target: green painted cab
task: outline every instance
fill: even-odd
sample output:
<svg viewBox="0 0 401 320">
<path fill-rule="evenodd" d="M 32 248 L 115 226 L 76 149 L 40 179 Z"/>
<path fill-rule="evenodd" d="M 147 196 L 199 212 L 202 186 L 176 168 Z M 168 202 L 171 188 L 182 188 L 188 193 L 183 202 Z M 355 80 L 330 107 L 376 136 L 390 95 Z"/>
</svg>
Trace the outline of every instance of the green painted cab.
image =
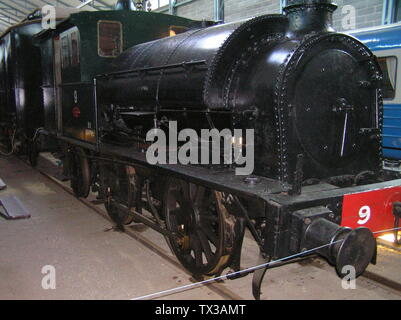
<svg viewBox="0 0 401 320">
<path fill-rule="evenodd" d="M 45 30 L 36 35 L 36 40 L 41 50 L 43 81 L 42 89 L 45 113 L 45 129 L 52 134 L 56 134 L 62 139 L 69 141 L 73 139 L 78 140 L 87 147 L 95 148 L 97 139 L 96 134 L 97 123 L 95 89 L 94 77 L 99 74 L 107 72 L 112 68 L 113 59 L 120 55 L 123 51 L 135 45 L 170 36 L 184 32 L 189 29 L 201 27 L 204 22 L 191 20 L 170 15 L 140 11 L 122 11 L 97 11 L 73 13 L 63 20 L 57 23 L 56 29 Z"/>
</svg>

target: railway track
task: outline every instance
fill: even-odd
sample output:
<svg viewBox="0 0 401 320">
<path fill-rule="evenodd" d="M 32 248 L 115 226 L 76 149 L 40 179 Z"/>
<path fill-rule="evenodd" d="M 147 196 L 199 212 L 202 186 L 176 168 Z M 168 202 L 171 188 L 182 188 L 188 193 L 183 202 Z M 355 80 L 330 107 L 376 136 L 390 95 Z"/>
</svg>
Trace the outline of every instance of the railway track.
<svg viewBox="0 0 401 320">
<path fill-rule="evenodd" d="M 163 259 L 183 272 L 187 275 L 190 282 L 194 284 L 207 279 L 205 278 L 194 278 L 169 252 L 158 244 L 134 229 L 127 226 L 124 231 L 127 235 L 134 239 L 159 256 Z M 367 270 L 362 277 L 371 281 L 382 288 L 387 288 L 401 297 L 401 283 L 400 283 L 378 273 Z M 225 286 L 223 282 L 212 282 L 205 285 L 213 292 L 226 300 L 247 300 Z M 108 217 L 107 212 L 100 207 L 99 204 L 94 203 L 96 199 L 86 199 L 80 198 L 78 200 L 101 217 L 112 223 L 111 219 Z M 42 168 L 38 167 L 37 169 L 41 174 L 66 192 L 73 195 L 72 189 L 64 183 Z M 311 258 L 311 261 L 303 262 L 299 264 L 303 264 L 307 263 L 318 269 L 323 269 L 322 263 L 314 263 L 317 261 Z M 396 251 L 401 255 L 401 249 L 391 245 L 382 241 L 379 241 L 379 245 L 390 248 Z M 25 165 L 30 165 L 29 164 L 24 161 Z"/>
<path fill-rule="evenodd" d="M 401 255 L 401 246 L 396 246 L 393 244 L 387 241 L 386 241 L 379 239 L 377 240 L 378 244 L 382 246 L 390 249 L 393 250 L 400 252 Z"/>
<path fill-rule="evenodd" d="M 188 280 L 194 284 L 207 279 L 205 278 L 195 278 L 173 257 L 164 249 L 157 244 L 133 229 L 128 227 L 126 227 L 124 231 L 127 235 L 134 239 L 171 264 L 182 271 L 189 276 Z M 206 286 L 215 293 L 227 300 L 244 300 L 244 298 L 216 282 L 207 284 Z M 101 209 L 98 205 L 94 204 L 94 200 L 79 198 L 78 200 L 93 211 L 111 223 L 113 223 L 106 211 Z M 37 168 L 40 173 L 65 191 L 74 196 L 74 194 L 71 188 L 67 186 L 61 181 L 57 179 L 43 169 Z"/>
</svg>

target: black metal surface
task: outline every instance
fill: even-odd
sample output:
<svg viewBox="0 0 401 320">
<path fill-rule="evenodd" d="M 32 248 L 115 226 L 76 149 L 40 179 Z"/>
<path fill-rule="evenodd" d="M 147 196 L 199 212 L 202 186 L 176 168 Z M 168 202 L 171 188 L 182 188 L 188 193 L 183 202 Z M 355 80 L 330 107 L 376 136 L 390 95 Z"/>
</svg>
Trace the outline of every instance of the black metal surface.
<svg viewBox="0 0 401 320">
<path fill-rule="evenodd" d="M 114 62 L 116 72 L 99 76 L 97 84 L 98 103 L 103 113 L 111 110 L 118 116 L 118 109 L 131 108 L 133 112 L 155 112 L 155 118 L 178 122 L 179 129 L 188 126 L 195 129 L 208 128 L 255 129 L 256 174 L 289 183 L 294 182 L 298 154 L 304 154 L 303 179 L 321 179 L 348 174 L 356 175 L 363 171 L 379 172 L 380 168 L 380 141 L 374 130 L 381 128 L 382 102 L 376 92 L 377 88 L 360 86 L 361 82 L 380 77 L 380 70 L 372 53 L 363 45 L 351 37 L 333 32 L 331 23 L 334 7 L 328 2 L 310 2 L 311 7 L 293 3 L 287 9 L 287 16 L 277 15 L 262 16 L 246 21 L 192 30 L 174 37 L 159 40 L 135 46 L 124 53 Z M 142 136 L 155 125 L 151 117 L 146 122 L 134 121 L 123 114 L 122 119 L 133 133 L 139 130 Z M 218 110 L 229 113 L 219 115 L 208 112 Z M 186 110 L 197 110 L 199 115 L 189 114 Z M 100 129 L 107 127 L 107 122 L 101 122 Z"/>
<path fill-rule="evenodd" d="M 304 234 L 304 245 L 307 250 L 318 248 L 317 252 L 326 258 L 336 267 L 337 273 L 341 276 L 345 276 L 348 271 L 344 271 L 344 267 L 349 266 L 354 268 L 356 277 L 360 276 L 366 269 L 369 264 L 373 259 L 376 252 L 376 242 L 372 233 L 368 228 L 359 228 L 354 230 L 340 226 L 323 218 L 318 218 L 310 223 Z"/>
<path fill-rule="evenodd" d="M 248 47 L 256 40 L 271 33 L 283 33 L 286 22 L 284 17 L 276 15 L 257 18 L 253 20 L 220 25 L 204 29 L 196 29 L 173 37 L 139 45 L 132 48 L 123 53 L 114 63 L 116 72 L 128 70 L 143 70 L 129 78 L 110 80 L 116 77 L 111 72 L 102 83 L 102 89 L 99 93 L 99 100 L 119 104 L 139 104 L 143 107 L 154 108 L 174 108 L 181 107 L 206 109 L 204 108 L 222 109 L 227 107 L 222 102 L 225 78 L 228 71 L 227 66 L 234 62 L 234 58 L 238 55 L 238 47 Z M 197 66 L 192 64 L 197 61 L 205 61 L 205 66 Z M 153 72 L 154 68 L 164 69 L 160 72 Z M 220 101 L 216 100 L 216 91 Z M 176 65 L 176 69 L 169 67 Z"/>
<path fill-rule="evenodd" d="M 276 180 L 263 177 L 259 177 L 260 181 L 254 185 L 246 183 L 243 177 L 235 175 L 235 171 L 228 169 L 210 169 L 206 167 L 181 165 L 150 165 L 146 159 L 146 153 L 137 151 L 133 148 L 129 148 L 108 144 L 102 144 L 99 148 L 99 153 L 109 157 L 119 157 L 125 160 L 127 164 L 132 163 L 137 166 L 155 170 L 163 175 L 172 176 L 223 191 L 243 196 L 259 198 L 267 202 L 271 201 L 285 205 L 298 204 L 308 202 L 315 202 L 320 200 L 341 197 L 347 194 L 352 194 L 393 187 L 401 185 L 401 179 L 383 182 L 368 185 L 354 186 L 346 188 L 341 188 L 325 183 L 320 183 L 316 185 L 303 187 L 301 195 L 288 196 L 290 186 Z M 107 162 L 107 157 L 102 159 Z"/>
<path fill-rule="evenodd" d="M 284 13 L 290 17 L 290 31 L 293 36 L 301 36 L 313 32 L 320 32 L 335 31 L 332 27 L 332 13 L 337 9 L 337 5 L 331 0 L 287 0 L 284 9 Z"/>
<path fill-rule="evenodd" d="M 88 197 L 90 191 L 90 187 L 92 183 L 91 178 L 92 180 L 90 164 L 84 149 L 80 148 L 76 148 L 69 151 L 67 155 L 69 165 L 70 179 L 70 183 L 75 195 L 79 197 L 85 198 Z"/>
<path fill-rule="evenodd" d="M 336 269 L 339 276 L 342 277 L 348 273 L 344 267 L 351 266 L 355 268 L 355 276 L 358 277 L 364 273 L 369 264 L 374 262 L 376 260 L 377 246 L 374 236 L 370 230 L 366 228 L 357 228 L 350 233 L 343 241 L 337 253 L 336 264 Z"/>
<path fill-rule="evenodd" d="M 43 125 L 43 104 L 41 94 L 39 89 L 41 84 L 41 72 L 40 53 L 39 48 L 35 47 L 32 36 L 41 30 L 41 24 L 39 20 L 34 22 L 23 24 L 10 30 L 1 37 L 0 49 L 1 53 L 0 64 L 0 129 L 9 128 L 19 128 L 17 137 L 21 142 L 26 143 L 26 139 L 33 137 L 35 130 Z"/>
<path fill-rule="evenodd" d="M 62 91 L 61 97 L 62 113 L 62 122 L 61 129 L 63 136 L 90 143 L 95 144 L 97 140 L 96 135 L 96 114 L 94 96 L 94 83 L 84 83 L 64 83 L 60 88 Z"/>
<path fill-rule="evenodd" d="M 255 271 L 253 275 L 252 284 L 252 292 L 255 299 L 256 300 L 260 300 L 262 292 L 261 291 L 261 287 L 263 280 L 268 268 L 267 267 L 265 268 L 261 268 Z M 261 265 L 269 262 L 270 259 L 265 259 L 267 258 L 262 255 L 260 255 L 258 259 L 258 265 Z"/>
</svg>

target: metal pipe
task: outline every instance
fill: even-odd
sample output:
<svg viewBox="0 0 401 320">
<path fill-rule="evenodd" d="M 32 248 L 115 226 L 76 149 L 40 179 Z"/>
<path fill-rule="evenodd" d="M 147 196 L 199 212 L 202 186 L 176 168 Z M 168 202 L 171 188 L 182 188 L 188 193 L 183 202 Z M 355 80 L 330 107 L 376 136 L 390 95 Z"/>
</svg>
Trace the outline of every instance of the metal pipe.
<svg viewBox="0 0 401 320">
<path fill-rule="evenodd" d="M 9 8 L 14 11 L 15 9 L 15 12 L 21 13 L 23 16 L 27 16 L 29 13 L 30 12 L 23 11 L 14 6 L 12 6 L 7 3 L 3 1 L 0 1 L 0 5 L 1 4 Z M 29 11 L 29 9 L 24 9 L 27 10 Z"/>
<path fill-rule="evenodd" d="M 384 0 L 383 15 L 383 23 L 384 25 L 389 24 L 391 24 L 393 20 L 393 15 L 394 1 L 392 0 Z"/>
<path fill-rule="evenodd" d="M 2 19 L 4 18 L 0 16 L 0 21 L 4 23 L 7 23 L 10 27 L 13 23 L 10 19 L 6 20 Z M 8 17 L 3 17 L 6 18 Z"/>
<path fill-rule="evenodd" d="M 5 21 L 1 19 L 0 20 L 0 24 L 1 24 L 7 27 L 9 27 L 13 24 L 9 24 L 11 23 Z"/>
<path fill-rule="evenodd" d="M 333 0 L 287 0 L 283 10 L 285 15 L 288 17 L 290 25 L 289 26 L 289 36 L 302 37 L 302 35 L 308 34 L 311 32 L 333 32 L 334 30 L 332 26 L 333 22 L 333 13 L 337 8 L 337 6 Z"/>
<path fill-rule="evenodd" d="M 214 0 L 214 21 L 219 22 L 224 22 L 224 0 Z"/>
<path fill-rule="evenodd" d="M 174 15 L 176 14 L 176 4 L 177 6 L 176 0 L 169 0 L 169 14 Z"/>
<path fill-rule="evenodd" d="M 9 14 L 8 15 L 7 11 L 2 11 L 2 16 L 5 18 L 9 19 L 11 24 L 19 22 L 19 20 L 17 18 L 21 18 L 21 19 L 24 17 L 18 17 L 18 15 L 16 19 L 16 16 L 15 15 Z M 12 19 L 15 22 L 11 22 Z"/>
</svg>

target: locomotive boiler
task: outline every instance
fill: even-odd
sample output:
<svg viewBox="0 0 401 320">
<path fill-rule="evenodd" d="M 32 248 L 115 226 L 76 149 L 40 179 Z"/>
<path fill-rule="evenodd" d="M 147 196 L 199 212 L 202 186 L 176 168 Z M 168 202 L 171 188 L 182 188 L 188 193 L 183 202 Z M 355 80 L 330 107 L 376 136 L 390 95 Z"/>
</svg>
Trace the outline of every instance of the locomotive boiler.
<svg viewBox="0 0 401 320">
<path fill-rule="evenodd" d="M 332 13 L 335 8 L 331 1 L 288 1 L 285 15 L 268 15 L 245 21 L 192 30 L 177 36 L 138 45 L 126 51 L 114 61 L 115 72 L 99 78 L 98 96 L 102 109 L 112 105 L 134 132 L 145 134 L 153 125 L 153 118 L 177 120 L 181 127 L 202 128 L 251 128 L 255 130 L 256 168 L 255 174 L 280 180 L 284 183 L 293 183 L 298 154 L 304 155 L 303 179 L 326 179 L 338 176 L 353 175 L 368 171 L 376 176 L 380 168 L 380 149 L 381 101 L 376 92 L 380 84 L 380 72 L 375 58 L 366 47 L 351 37 L 334 33 L 331 25 Z M 146 113 L 150 121 L 146 122 L 137 113 Z"/>
</svg>

